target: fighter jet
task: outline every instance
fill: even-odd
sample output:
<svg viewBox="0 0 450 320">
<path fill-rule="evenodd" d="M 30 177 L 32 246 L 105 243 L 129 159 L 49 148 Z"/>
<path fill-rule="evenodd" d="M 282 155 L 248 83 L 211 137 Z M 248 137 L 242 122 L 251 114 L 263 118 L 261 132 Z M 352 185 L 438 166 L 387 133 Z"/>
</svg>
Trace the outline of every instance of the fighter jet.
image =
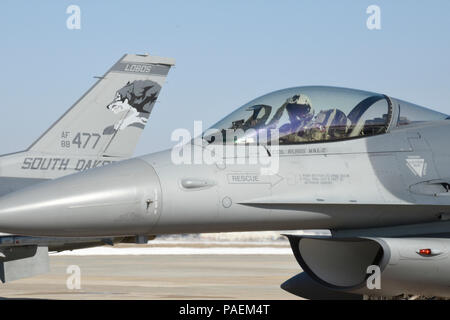
<svg viewBox="0 0 450 320">
<path fill-rule="evenodd" d="M 149 117 L 170 68 L 174 63 L 173 59 L 156 57 L 148 55 L 128 55 L 123 56 L 104 76 L 100 77 L 91 89 L 81 98 L 34 143 L 26 151 L 0 156 L 0 196 L 33 185 L 38 185 L 45 181 L 117 162 L 132 156 L 136 145 Z M 5 282 L 42 273 L 48 271 L 48 251 L 58 251 L 109 244 L 117 242 L 144 241 L 145 237 L 141 239 L 127 237 L 77 238 L 60 238 L 23 236 L 14 234 L 0 234 L 0 281 Z"/>
<path fill-rule="evenodd" d="M 36 236 L 59 237 L 110 237 L 210 232 L 330 229 L 330 237 L 288 235 L 293 252 L 303 272 L 283 284 L 282 288 L 294 294 L 309 298 L 359 298 L 363 296 L 393 296 L 414 294 L 444 297 L 450 297 L 450 232 L 450 150 L 447 138 L 450 132 L 450 118 L 445 114 L 382 94 L 352 89 L 320 86 L 307 86 L 279 90 L 252 100 L 194 138 L 180 128 L 172 136 L 180 138 L 174 148 L 45 182 L 0 197 L 0 231 Z"/>
</svg>

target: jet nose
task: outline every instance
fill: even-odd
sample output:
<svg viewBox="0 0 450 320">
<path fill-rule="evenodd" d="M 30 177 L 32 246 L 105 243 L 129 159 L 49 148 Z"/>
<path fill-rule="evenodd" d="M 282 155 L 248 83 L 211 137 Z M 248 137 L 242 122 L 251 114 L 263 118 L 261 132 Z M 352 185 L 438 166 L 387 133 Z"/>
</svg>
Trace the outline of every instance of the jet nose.
<svg viewBox="0 0 450 320">
<path fill-rule="evenodd" d="M 157 174 L 151 165 L 141 159 L 132 159 L 117 163 L 37 184 L 12 193 L 0 198 L 0 232 L 40 236 L 105 236 L 149 234 L 160 213 L 158 202 L 161 197 L 161 188 Z"/>
</svg>

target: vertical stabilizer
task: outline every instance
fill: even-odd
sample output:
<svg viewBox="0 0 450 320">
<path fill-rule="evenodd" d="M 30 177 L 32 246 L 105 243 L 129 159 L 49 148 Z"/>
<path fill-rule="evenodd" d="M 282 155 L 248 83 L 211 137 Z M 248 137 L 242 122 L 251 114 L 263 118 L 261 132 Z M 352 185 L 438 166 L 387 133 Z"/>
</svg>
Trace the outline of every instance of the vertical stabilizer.
<svg viewBox="0 0 450 320">
<path fill-rule="evenodd" d="M 148 120 L 170 68 L 174 65 L 174 59 L 164 58 L 147 55 L 137 55 L 127 54 L 122 57 L 112 68 L 55 123 L 27 150 L 44 154 L 63 154 L 67 156 L 73 156 L 127 158 L 132 156 L 140 135 Z"/>
</svg>

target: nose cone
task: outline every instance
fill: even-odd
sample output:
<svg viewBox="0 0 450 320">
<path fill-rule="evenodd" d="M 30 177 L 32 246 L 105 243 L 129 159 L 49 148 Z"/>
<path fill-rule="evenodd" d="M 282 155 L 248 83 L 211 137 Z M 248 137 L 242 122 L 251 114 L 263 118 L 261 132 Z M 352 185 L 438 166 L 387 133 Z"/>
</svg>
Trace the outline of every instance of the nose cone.
<svg viewBox="0 0 450 320">
<path fill-rule="evenodd" d="M 158 177 L 152 166 L 140 159 L 133 159 L 38 184 L 12 193 L 0 198 L 0 232 L 40 236 L 108 236 L 146 234 L 151 233 L 152 226 L 157 220 L 160 214 L 161 189 Z"/>
</svg>

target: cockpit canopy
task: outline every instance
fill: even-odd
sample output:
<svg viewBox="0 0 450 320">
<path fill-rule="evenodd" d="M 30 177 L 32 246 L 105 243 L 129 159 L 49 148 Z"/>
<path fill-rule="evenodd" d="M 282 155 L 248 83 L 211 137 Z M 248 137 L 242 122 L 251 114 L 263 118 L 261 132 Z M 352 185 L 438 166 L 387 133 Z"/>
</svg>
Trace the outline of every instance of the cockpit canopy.
<svg viewBox="0 0 450 320">
<path fill-rule="evenodd" d="M 372 136 L 385 133 L 393 123 L 397 126 L 407 125 L 418 122 L 447 119 L 447 115 L 402 101 L 397 106 L 393 106 L 391 99 L 385 95 L 352 89 L 316 86 L 298 87 L 286 89 L 267 94 L 252 101 L 239 108 L 206 131 L 202 137 L 210 143 L 262 143 L 278 139 L 279 144 L 292 144 L 322 142 Z M 394 107 L 398 107 L 399 111 L 395 114 L 397 119 L 393 119 Z"/>
</svg>

